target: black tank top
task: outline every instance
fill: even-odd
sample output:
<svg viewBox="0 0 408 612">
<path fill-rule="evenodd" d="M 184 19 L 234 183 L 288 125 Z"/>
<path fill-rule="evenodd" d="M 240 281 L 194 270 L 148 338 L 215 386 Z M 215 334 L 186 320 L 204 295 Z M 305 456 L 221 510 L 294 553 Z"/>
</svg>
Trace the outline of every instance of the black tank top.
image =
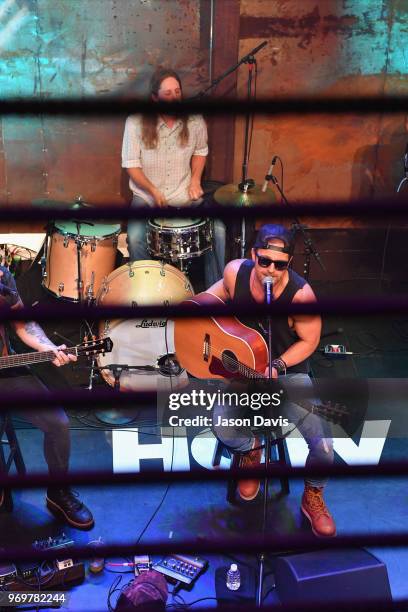
<svg viewBox="0 0 408 612">
<path fill-rule="evenodd" d="M 278 358 L 292 345 L 299 339 L 295 331 L 289 327 L 288 320 L 288 315 L 273 315 L 271 324 L 272 334 L 272 359 Z M 246 260 L 241 265 L 238 271 L 235 284 L 234 297 L 233 301 L 249 304 L 257 304 L 250 291 L 250 277 L 254 264 L 252 260 Z M 292 270 L 288 268 L 289 281 L 281 295 L 273 302 L 277 304 L 289 306 L 292 302 L 293 298 L 297 291 L 305 286 L 306 282 L 302 277 Z M 268 325 L 267 319 L 246 317 L 239 319 L 246 325 L 259 332 L 264 338 L 268 343 L 267 334 Z M 288 368 L 288 372 L 296 372 L 309 373 L 308 359 L 297 364 Z"/>
</svg>

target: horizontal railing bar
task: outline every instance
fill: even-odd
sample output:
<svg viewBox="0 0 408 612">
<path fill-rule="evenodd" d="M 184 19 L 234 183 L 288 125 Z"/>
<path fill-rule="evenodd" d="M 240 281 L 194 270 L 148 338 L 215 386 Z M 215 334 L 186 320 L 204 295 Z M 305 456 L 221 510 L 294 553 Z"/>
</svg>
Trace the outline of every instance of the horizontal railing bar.
<svg viewBox="0 0 408 612">
<path fill-rule="evenodd" d="M 339 478 L 366 478 L 387 477 L 400 478 L 408 475 L 408 461 L 393 461 L 374 465 L 352 465 L 342 464 L 324 465 L 309 467 L 270 464 L 268 468 L 222 469 L 191 471 L 178 471 L 168 472 L 156 470 L 141 472 L 112 473 L 111 471 L 101 471 L 71 472 L 65 475 L 36 474 L 0 476 L 0 486 L 25 489 L 57 485 L 61 483 L 79 486 L 98 486 L 110 484 L 119 485 L 161 484 L 165 483 L 180 484 L 195 482 L 222 482 L 228 480 L 236 480 L 245 473 L 245 478 L 262 478 L 267 476 L 276 480 L 283 477 L 292 478 L 303 478 L 307 476 L 327 476 Z M 138 426 L 133 426 L 134 430 Z"/>
<path fill-rule="evenodd" d="M 289 207 L 273 201 L 267 205 L 214 205 L 203 208 L 186 206 L 180 208 L 172 207 L 140 207 L 134 208 L 121 205 L 100 205 L 75 209 L 62 209 L 36 205 L 27 203 L 0 204 L 0 222 L 12 222 L 21 223 L 30 220 L 42 221 L 53 220 L 86 220 L 106 221 L 110 220 L 118 222 L 133 219 L 168 218 L 191 218 L 192 210 L 201 217 L 216 218 L 227 220 L 241 218 L 255 219 L 268 217 L 290 219 L 296 216 L 305 216 L 339 218 L 352 216 L 379 220 L 383 219 L 388 226 L 390 216 L 399 218 L 408 225 L 407 195 L 403 194 L 398 197 L 385 198 L 376 201 L 366 200 L 352 201 L 348 203 L 341 201 L 326 201 L 303 203 L 294 203 Z M 400 228 L 400 223 L 395 226 Z"/>
<path fill-rule="evenodd" d="M 138 543 L 135 537 L 135 542 L 108 545 L 102 544 L 98 547 L 98 556 L 102 558 L 143 554 L 153 555 L 170 553 L 186 553 L 195 554 L 202 553 L 213 554 L 220 553 L 224 555 L 240 552 L 248 554 L 267 553 L 279 553 L 290 550 L 291 552 L 322 549 L 335 550 L 347 549 L 355 547 L 372 547 L 381 548 L 385 547 L 400 548 L 408 546 L 408 533 L 397 532 L 395 533 L 386 533 L 368 534 L 362 533 L 339 535 L 334 538 L 317 538 L 311 533 L 299 533 L 282 535 L 278 534 L 268 534 L 264 537 L 253 534 L 249 537 L 217 538 L 211 540 L 208 536 L 194 540 L 186 540 L 178 542 L 169 540 Z M 22 560 L 44 560 L 61 558 L 61 549 L 56 550 L 42 551 L 31 550 L 26 547 L 9 547 L 5 550 L 0 548 L 0 560 L 11 560 L 15 562 Z M 95 556 L 95 549 L 91 546 L 73 546 L 66 550 L 69 558 L 82 559 Z"/>
<path fill-rule="evenodd" d="M 208 115 L 217 115 L 246 114 L 248 111 L 271 115 L 280 115 L 343 114 L 357 114 L 366 115 L 372 113 L 405 113 L 408 106 L 408 95 L 392 95 L 380 97 L 370 96 L 340 96 L 336 97 L 296 96 L 265 98 L 250 102 L 231 98 L 206 98 L 202 100 L 185 99 L 184 101 L 173 103 L 155 103 L 138 97 L 100 96 L 56 98 L 50 99 L 12 97 L 0 99 L 0 115 L 31 115 L 46 114 L 52 116 L 58 115 L 75 116 L 118 116 L 139 113 L 150 114 L 160 112 L 184 114 L 201 113 Z"/>
<path fill-rule="evenodd" d="M 311 303 L 273 304 L 269 306 L 262 304 L 239 304 L 233 303 L 196 306 L 190 304 L 139 306 L 96 306 L 92 307 L 60 301 L 56 298 L 55 304 L 40 304 L 34 307 L 27 306 L 17 309 L 11 309 L 7 307 L 0 307 L 0 322 L 23 320 L 48 321 L 66 319 L 72 320 L 79 319 L 100 320 L 116 318 L 127 319 L 145 319 L 157 318 L 166 319 L 210 317 L 224 317 L 233 316 L 238 317 L 289 314 L 317 314 L 332 315 L 341 314 L 345 316 L 367 316 L 381 314 L 406 314 L 408 310 L 408 295 L 381 295 L 377 296 L 362 296 L 354 298 L 344 297 L 329 298 L 321 297 L 318 302 Z"/>
</svg>

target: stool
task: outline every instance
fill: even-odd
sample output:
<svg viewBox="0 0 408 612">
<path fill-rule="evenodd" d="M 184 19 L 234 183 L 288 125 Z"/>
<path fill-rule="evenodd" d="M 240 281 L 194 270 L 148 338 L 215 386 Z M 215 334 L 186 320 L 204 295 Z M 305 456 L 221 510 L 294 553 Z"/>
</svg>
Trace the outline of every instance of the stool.
<svg viewBox="0 0 408 612">
<path fill-rule="evenodd" d="M 282 433 L 278 431 L 274 431 L 266 434 L 271 436 L 271 455 L 275 448 L 275 458 L 271 457 L 270 461 L 274 463 L 279 463 L 280 467 L 288 465 L 284 440 L 282 437 Z M 241 457 L 244 453 L 234 452 L 224 445 L 220 440 L 216 439 L 216 443 L 212 460 L 212 464 L 215 468 L 220 465 L 221 457 L 226 455 L 232 459 L 230 468 L 235 469 L 239 468 Z M 227 495 L 226 498 L 229 503 L 234 504 L 236 500 L 237 479 L 228 479 Z M 285 495 L 289 494 L 290 490 L 288 477 L 284 476 L 279 479 L 281 487 L 280 494 Z"/>
<path fill-rule="evenodd" d="M 11 468 L 14 461 L 16 469 L 18 475 L 26 475 L 26 468 L 22 454 L 11 417 L 9 413 L 5 412 L 0 413 L 0 474 L 5 475 L 9 474 Z M 4 487 L 4 501 L 3 506 L 7 511 L 11 512 L 13 508 L 13 500 L 10 488 Z M 9 447 L 8 457 L 6 459 L 5 446 Z"/>
</svg>

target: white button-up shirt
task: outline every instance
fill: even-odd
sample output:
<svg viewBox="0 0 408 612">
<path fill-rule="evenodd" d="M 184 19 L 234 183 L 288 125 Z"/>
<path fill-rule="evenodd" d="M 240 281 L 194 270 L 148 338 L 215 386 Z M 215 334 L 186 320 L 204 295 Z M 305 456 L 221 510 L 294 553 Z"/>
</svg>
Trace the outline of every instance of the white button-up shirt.
<svg viewBox="0 0 408 612">
<path fill-rule="evenodd" d="M 182 128 L 182 121 L 178 119 L 170 129 L 160 116 L 158 120 L 158 142 L 156 148 L 147 150 L 141 138 L 142 124 L 141 115 L 133 115 L 128 117 L 125 126 L 122 149 L 122 168 L 141 168 L 146 177 L 162 192 L 170 206 L 185 206 L 190 204 L 191 200 L 188 194 L 188 190 L 191 180 L 191 159 L 193 155 L 206 156 L 208 152 L 206 124 L 202 116 L 191 116 L 188 121 L 189 137 L 186 146 L 182 147 L 178 139 Z M 130 179 L 129 184 L 130 188 L 134 194 L 141 197 L 149 205 L 154 205 L 154 201 L 151 195 Z"/>
</svg>

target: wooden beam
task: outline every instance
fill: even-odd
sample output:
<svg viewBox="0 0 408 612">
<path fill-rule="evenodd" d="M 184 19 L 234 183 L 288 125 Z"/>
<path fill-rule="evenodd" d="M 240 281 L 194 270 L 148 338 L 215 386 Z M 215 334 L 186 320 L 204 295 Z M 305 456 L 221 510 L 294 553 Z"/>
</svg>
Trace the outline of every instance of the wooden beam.
<svg viewBox="0 0 408 612">
<path fill-rule="evenodd" d="M 213 48 L 213 78 L 217 78 L 238 61 L 240 12 L 240 0 L 214 0 L 214 25 Z M 207 178 L 224 182 L 232 182 L 233 174 L 235 118 L 233 114 L 226 116 L 213 117 L 209 121 L 209 142 L 210 150 L 207 171 Z M 237 72 L 235 71 L 221 82 L 212 94 L 214 97 L 235 96 L 237 89 Z"/>
</svg>

